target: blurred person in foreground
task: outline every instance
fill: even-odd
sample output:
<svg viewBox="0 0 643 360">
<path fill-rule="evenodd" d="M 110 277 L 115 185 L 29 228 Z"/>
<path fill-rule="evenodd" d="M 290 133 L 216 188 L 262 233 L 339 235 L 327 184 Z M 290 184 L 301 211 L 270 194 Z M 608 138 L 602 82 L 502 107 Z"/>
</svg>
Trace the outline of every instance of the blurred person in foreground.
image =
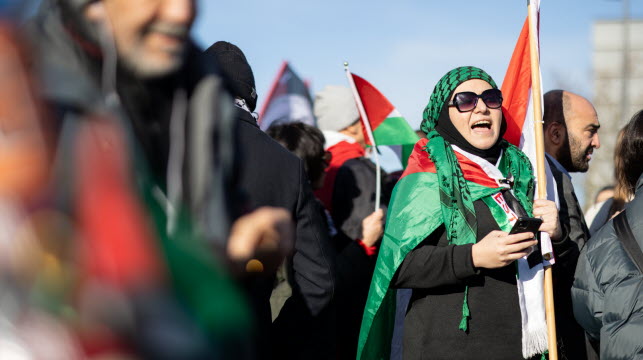
<svg viewBox="0 0 643 360">
<path fill-rule="evenodd" d="M 53 110 L 57 139 L 55 189 L 54 200 L 71 215 L 81 236 L 73 239 L 81 254 L 84 274 L 80 283 L 78 310 L 91 325 L 82 329 L 95 330 L 105 323 L 111 336 L 85 337 L 87 352 L 163 358 L 218 357 L 224 356 L 251 357 L 253 352 L 243 347 L 245 332 L 250 321 L 245 311 L 245 303 L 221 267 L 215 251 L 242 272 L 279 263 L 291 247 L 291 220 L 287 211 L 269 208 L 259 209 L 232 222 L 240 213 L 234 187 L 235 126 L 230 98 L 224 92 L 212 66 L 202 61 L 201 52 L 190 39 L 189 32 L 196 14 L 196 3 L 191 0 L 163 0 L 140 2 L 125 0 L 44 0 L 38 13 L 27 28 L 36 56 L 44 93 Z"/>
<path fill-rule="evenodd" d="M 643 263 L 639 262 L 643 259 L 643 161 L 643 111 L 638 111 L 622 131 L 622 135 L 615 150 L 615 173 L 617 181 L 617 193 L 622 192 L 622 197 L 629 200 L 623 212 L 618 217 L 625 217 L 633 237 L 632 248 L 626 251 L 624 235 L 616 230 L 616 222 L 624 219 L 613 218 L 595 234 L 585 248 L 581 251 L 572 291 L 574 316 L 600 350 L 600 356 L 604 359 L 637 359 L 643 357 Z"/>
<path fill-rule="evenodd" d="M 269 358 L 272 352 L 275 358 L 329 359 L 335 351 L 332 333 L 334 314 L 331 303 L 335 289 L 335 257 L 328 233 L 325 228 L 323 214 L 313 194 L 306 172 L 306 163 L 283 147 L 260 129 L 253 113 L 257 103 L 254 74 L 243 52 L 236 45 L 219 40 L 204 52 L 204 57 L 218 68 L 235 104 L 235 116 L 238 122 L 239 152 L 243 160 L 239 165 L 238 187 L 246 196 L 251 210 L 265 205 L 287 209 L 295 224 L 294 253 L 286 260 L 292 293 L 281 309 L 274 309 L 272 326 L 270 300 L 276 273 L 269 272 L 247 284 L 251 294 L 258 325 L 257 337 L 262 345 L 259 351 L 262 358 Z"/>
<path fill-rule="evenodd" d="M 600 141 L 598 133 L 600 126 L 595 109 L 588 100 L 576 94 L 561 90 L 551 90 L 544 95 L 544 107 L 543 122 L 544 142 L 547 160 L 556 184 L 559 204 L 559 212 L 562 236 L 554 245 L 556 250 L 556 258 L 566 260 L 557 262 L 553 268 L 556 320 L 558 341 L 562 356 L 569 354 L 575 358 L 586 358 L 586 346 L 582 329 L 573 319 L 570 292 L 577 260 L 581 249 L 585 246 L 590 237 L 589 231 L 572 183 L 570 172 L 587 172 L 594 149 L 600 148 Z"/>
<path fill-rule="evenodd" d="M 509 359 L 530 358 L 547 350 L 544 308 L 542 255 L 533 234 L 529 232 L 508 234 L 514 221 L 523 216 L 542 217 L 543 222 L 539 229 L 558 241 L 560 233 L 555 203 L 545 200 L 533 200 L 534 180 L 531 164 L 525 154 L 502 138 L 506 124 L 502 115 L 502 94 L 491 77 L 478 67 L 464 66 L 451 70 L 438 81 L 424 111 L 422 129 L 428 136 L 415 145 L 404 174 L 395 187 L 389 209 L 385 232 L 362 323 L 358 354 L 359 359 L 389 358 L 396 319 L 396 289 L 412 289 L 411 299 L 404 313 L 402 359 Z"/>
<path fill-rule="evenodd" d="M 333 238 L 337 255 L 337 289 L 336 294 L 337 324 L 333 332 L 337 341 L 337 359 L 355 359 L 359 329 L 373 270 L 375 257 L 364 251 L 364 247 L 357 240 L 346 243 L 346 239 L 339 236 L 331 217 L 327 215 L 326 230 Z M 308 178 L 315 189 L 322 188 L 326 174 L 325 170 L 330 162 L 330 152 L 324 150 L 324 136 L 319 129 L 303 123 L 296 122 L 271 126 L 266 133 L 303 160 Z M 366 246 L 371 247 L 375 246 L 381 238 L 383 231 L 383 210 L 379 209 L 362 219 L 361 226 L 362 232 L 359 238 Z M 320 204 L 320 210 L 326 212 Z"/>
<path fill-rule="evenodd" d="M 40 95 L 40 89 L 31 66 L 33 60 L 25 46 L 25 40 L 14 26 L 3 19 L 0 23 L 0 106 L 0 303 L 0 352 L 2 358 L 11 359 L 49 358 L 64 359 L 78 359 L 81 353 L 78 340 L 60 316 L 65 310 L 65 299 L 69 294 L 69 286 L 74 275 L 66 259 L 68 254 L 61 234 L 67 235 L 64 224 L 59 223 L 57 215 L 43 199 L 50 170 L 51 154 L 51 142 L 47 112 Z"/>
</svg>

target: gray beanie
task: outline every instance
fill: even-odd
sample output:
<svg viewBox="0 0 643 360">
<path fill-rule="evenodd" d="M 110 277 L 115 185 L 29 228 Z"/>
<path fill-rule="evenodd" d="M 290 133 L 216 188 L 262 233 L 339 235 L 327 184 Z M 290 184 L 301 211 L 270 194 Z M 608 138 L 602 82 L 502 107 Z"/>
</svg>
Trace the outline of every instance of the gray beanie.
<svg viewBox="0 0 643 360">
<path fill-rule="evenodd" d="M 339 131 L 349 126 L 354 123 L 360 118 L 358 110 L 351 90 L 346 87 L 329 85 L 316 94 L 314 105 L 314 114 L 317 119 L 317 125 L 320 130 Z"/>
</svg>

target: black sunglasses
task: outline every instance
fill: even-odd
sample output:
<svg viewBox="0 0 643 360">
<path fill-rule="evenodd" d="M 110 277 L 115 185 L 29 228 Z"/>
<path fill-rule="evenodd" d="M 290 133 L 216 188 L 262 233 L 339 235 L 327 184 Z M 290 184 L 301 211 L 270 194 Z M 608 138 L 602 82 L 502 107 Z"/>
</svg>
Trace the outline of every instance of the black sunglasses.
<svg viewBox="0 0 643 360">
<path fill-rule="evenodd" d="M 477 105 L 478 99 L 481 98 L 488 108 L 497 109 L 501 107 L 503 99 L 501 91 L 498 89 L 487 89 L 479 95 L 473 92 L 461 92 L 455 94 L 453 100 L 448 103 L 449 106 L 455 106 L 459 112 L 465 112 L 472 111 Z"/>
</svg>

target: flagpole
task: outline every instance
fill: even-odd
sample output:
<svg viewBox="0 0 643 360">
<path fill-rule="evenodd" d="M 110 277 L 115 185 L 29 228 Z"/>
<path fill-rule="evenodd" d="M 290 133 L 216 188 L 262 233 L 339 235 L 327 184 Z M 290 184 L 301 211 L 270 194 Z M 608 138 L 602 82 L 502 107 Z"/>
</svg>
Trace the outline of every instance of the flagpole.
<svg viewBox="0 0 643 360">
<path fill-rule="evenodd" d="M 379 157 L 371 126 L 360 97 L 353 79 L 349 69 L 348 62 L 344 62 L 345 72 L 349 83 L 361 117 L 363 119 L 362 124 L 365 128 L 371 145 L 372 143 L 374 159 L 376 167 L 376 187 L 375 210 L 376 211 L 380 208 L 381 188 L 381 169 Z"/>
<path fill-rule="evenodd" d="M 543 127 L 542 110 L 542 94 L 539 61 L 538 22 L 538 10 L 534 0 L 528 0 L 529 36 L 532 86 L 532 99 L 534 115 L 534 128 L 535 140 L 538 199 L 547 199 L 545 160 Z M 556 333 L 553 290 L 553 281 L 551 265 L 545 267 L 544 290 L 546 318 L 548 330 L 548 347 L 550 360 L 558 360 L 556 337 Z"/>
</svg>

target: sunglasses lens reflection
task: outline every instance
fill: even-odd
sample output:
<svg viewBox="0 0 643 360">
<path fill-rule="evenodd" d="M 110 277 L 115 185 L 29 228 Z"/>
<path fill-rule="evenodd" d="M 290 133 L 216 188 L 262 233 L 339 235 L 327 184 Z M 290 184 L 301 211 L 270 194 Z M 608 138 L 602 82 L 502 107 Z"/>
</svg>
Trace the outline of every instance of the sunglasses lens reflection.
<svg viewBox="0 0 643 360">
<path fill-rule="evenodd" d="M 502 95 L 500 90 L 496 89 L 490 89 L 485 91 L 480 95 L 473 92 L 465 92 L 457 93 L 454 98 L 454 103 L 457 108 L 460 112 L 465 112 L 473 110 L 477 104 L 478 98 L 482 99 L 488 108 L 495 109 L 499 109 L 502 105 Z"/>
<path fill-rule="evenodd" d="M 500 91 L 496 89 L 491 89 L 483 92 L 480 96 L 480 98 L 484 101 L 487 106 L 488 107 L 492 109 L 497 109 L 501 107 L 502 105 L 502 96 Z"/>
<path fill-rule="evenodd" d="M 455 103 L 459 111 L 464 112 L 472 110 L 476 106 L 478 95 L 472 92 L 464 92 L 456 94 L 454 99 L 454 103 Z"/>
</svg>

